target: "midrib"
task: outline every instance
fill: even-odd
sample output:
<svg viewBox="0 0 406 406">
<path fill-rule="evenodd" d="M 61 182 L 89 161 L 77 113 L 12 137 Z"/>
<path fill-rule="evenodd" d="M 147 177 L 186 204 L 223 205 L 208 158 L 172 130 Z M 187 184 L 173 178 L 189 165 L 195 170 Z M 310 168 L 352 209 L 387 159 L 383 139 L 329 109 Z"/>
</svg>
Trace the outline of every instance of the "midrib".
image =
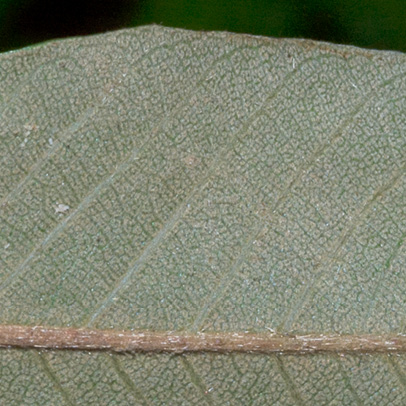
<svg viewBox="0 0 406 406">
<path fill-rule="evenodd" d="M 31 348 L 107 351 L 120 352 L 168 352 L 175 353 L 198 352 L 213 352 L 224 353 L 235 352 L 272 354 L 270 353 L 289 354 L 335 353 L 397 353 L 406 352 L 406 335 L 398 334 L 387 334 L 383 335 L 375 334 L 351 335 L 326 334 L 285 335 L 266 333 L 225 332 L 198 333 L 154 331 L 148 330 L 128 331 L 54 327 L 13 325 L 0 325 L 0 347 Z"/>
</svg>

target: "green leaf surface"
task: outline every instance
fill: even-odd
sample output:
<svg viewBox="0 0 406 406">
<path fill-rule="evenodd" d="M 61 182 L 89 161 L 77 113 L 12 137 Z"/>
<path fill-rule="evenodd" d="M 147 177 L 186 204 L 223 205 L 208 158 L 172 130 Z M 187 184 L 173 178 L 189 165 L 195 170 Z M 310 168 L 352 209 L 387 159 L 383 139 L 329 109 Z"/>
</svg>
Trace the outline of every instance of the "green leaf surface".
<svg viewBox="0 0 406 406">
<path fill-rule="evenodd" d="M 406 238 L 406 56 L 399 53 L 371 51 L 301 40 L 283 40 L 222 33 L 198 33 L 153 26 L 49 43 L 0 56 L 0 324 L 36 325 L 124 330 L 236 332 L 295 334 L 405 334 Z M 0 350 L 0 400 L 6 405 L 404 405 L 406 401 L 406 356 L 401 354 L 353 354 L 281 355 L 196 353 L 192 354 L 84 352 L 5 348 Z"/>
</svg>

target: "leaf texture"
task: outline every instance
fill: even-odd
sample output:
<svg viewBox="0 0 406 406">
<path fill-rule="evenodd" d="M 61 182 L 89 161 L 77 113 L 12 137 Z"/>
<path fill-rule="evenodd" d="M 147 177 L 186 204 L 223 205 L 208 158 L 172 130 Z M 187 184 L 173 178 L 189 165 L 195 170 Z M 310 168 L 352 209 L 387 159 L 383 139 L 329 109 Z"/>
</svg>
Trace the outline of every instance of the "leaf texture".
<svg viewBox="0 0 406 406">
<path fill-rule="evenodd" d="M 153 26 L 59 41 L 0 55 L 0 324 L 129 330 L 202 332 L 304 334 L 405 334 L 406 238 L 406 57 L 399 53 L 370 51 L 303 40 L 280 40 L 224 33 L 199 33 Z M 191 354 L 84 352 L 5 348 L 0 350 L 1 400 L 6 405 L 267 405 L 404 405 L 406 401 L 406 356 L 402 354 L 352 354 L 282 355 L 197 353 Z"/>
</svg>

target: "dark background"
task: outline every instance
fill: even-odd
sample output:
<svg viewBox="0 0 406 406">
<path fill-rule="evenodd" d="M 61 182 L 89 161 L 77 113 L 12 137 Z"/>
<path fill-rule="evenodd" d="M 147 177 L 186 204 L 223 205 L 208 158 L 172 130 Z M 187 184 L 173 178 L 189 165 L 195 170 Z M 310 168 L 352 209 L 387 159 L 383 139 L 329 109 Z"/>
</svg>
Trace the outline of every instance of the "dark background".
<svg viewBox="0 0 406 406">
<path fill-rule="evenodd" d="M 104 32 L 110 30 L 153 23 L 198 30 L 221 30 L 279 37 L 301 37 L 378 49 L 388 49 L 406 51 L 406 0 L 267 0 L 98 0 L 0 0 L 0 52 L 56 38 Z"/>
</svg>

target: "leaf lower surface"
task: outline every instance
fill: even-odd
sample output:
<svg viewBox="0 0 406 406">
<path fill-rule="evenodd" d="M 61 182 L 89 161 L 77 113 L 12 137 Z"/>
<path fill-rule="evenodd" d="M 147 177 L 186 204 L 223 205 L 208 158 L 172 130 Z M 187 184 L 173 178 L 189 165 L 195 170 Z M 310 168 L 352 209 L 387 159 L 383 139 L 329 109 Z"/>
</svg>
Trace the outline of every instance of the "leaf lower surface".
<svg viewBox="0 0 406 406">
<path fill-rule="evenodd" d="M 224 33 L 201 33 L 152 26 L 54 42 L 0 56 L 0 324 L 124 330 L 248 333 L 378 335 L 405 334 L 406 148 L 406 57 L 401 53 L 370 51 L 303 40 L 281 40 Z M 0 350 L 1 399 L 4 404 L 67 405 L 201 405 L 307 405 L 403 405 L 406 401 L 406 357 L 402 354 L 323 354 L 311 355 L 212 353 L 183 354 L 64 351 L 7 348 Z"/>
</svg>

